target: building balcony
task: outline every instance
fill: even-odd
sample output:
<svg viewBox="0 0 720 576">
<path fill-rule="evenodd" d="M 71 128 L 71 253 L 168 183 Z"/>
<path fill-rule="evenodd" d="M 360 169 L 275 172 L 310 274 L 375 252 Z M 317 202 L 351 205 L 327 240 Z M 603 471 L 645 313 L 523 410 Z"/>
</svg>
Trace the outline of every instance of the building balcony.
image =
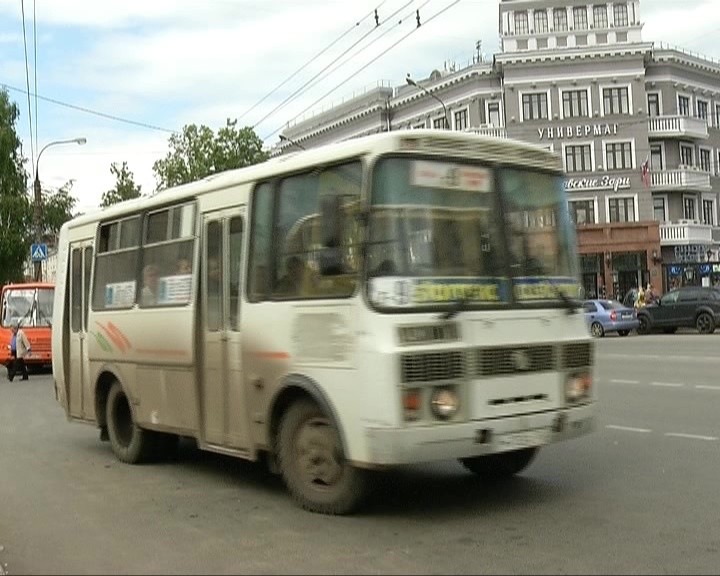
<svg viewBox="0 0 720 576">
<path fill-rule="evenodd" d="M 664 222 L 660 224 L 660 246 L 685 245 L 705 245 L 713 243 L 713 226 L 702 224 L 695 220 L 680 220 L 677 222 Z"/>
<path fill-rule="evenodd" d="M 674 190 L 693 191 L 711 191 L 710 174 L 694 167 L 682 166 L 677 169 L 671 170 L 650 171 L 650 182 L 652 191 L 670 191 Z"/>
<path fill-rule="evenodd" d="M 649 119 L 649 138 L 675 138 L 708 139 L 708 129 L 707 120 L 699 118 L 677 115 L 672 116 L 663 116 L 653 117 Z"/>
<path fill-rule="evenodd" d="M 465 130 L 467 133 L 471 133 L 485 136 L 489 136 L 499 138 L 507 138 L 507 133 L 506 128 L 502 127 L 497 127 L 488 125 L 484 125 L 479 127 L 472 127 Z"/>
</svg>

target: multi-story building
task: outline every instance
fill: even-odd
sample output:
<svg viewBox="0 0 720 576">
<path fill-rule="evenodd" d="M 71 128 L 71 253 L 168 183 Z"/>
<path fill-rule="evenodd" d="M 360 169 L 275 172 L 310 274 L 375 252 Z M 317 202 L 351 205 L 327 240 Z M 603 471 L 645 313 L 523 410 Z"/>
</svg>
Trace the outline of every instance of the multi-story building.
<svg viewBox="0 0 720 576">
<path fill-rule="evenodd" d="M 490 63 L 479 59 L 460 69 L 447 65 L 424 80 L 391 88 L 384 85 L 285 129 L 278 153 L 297 145 L 308 147 L 381 131 L 417 127 L 473 131 L 501 137 L 515 138 L 545 146 L 563 156 L 571 211 L 576 223 L 584 289 L 591 295 L 604 287 L 607 294 L 620 295 L 641 284 L 652 283 L 656 290 L 678 285 L 720 283 L 718 205 L 720 186 L 720 63 L 677 49 L 642 41 L 639 0 L 585 3 L 575 0 L 499 0 L 500 51 Z"/>
</svg>

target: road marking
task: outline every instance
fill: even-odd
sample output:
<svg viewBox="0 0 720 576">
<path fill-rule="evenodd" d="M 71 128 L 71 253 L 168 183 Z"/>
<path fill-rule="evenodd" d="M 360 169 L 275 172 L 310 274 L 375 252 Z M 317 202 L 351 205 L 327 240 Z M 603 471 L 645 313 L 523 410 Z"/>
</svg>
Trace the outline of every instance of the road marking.
<svg viewBox="0 0 720 576">
<path fill-rule="evenodd" d="M 719 438 L 712 436 L 706 436 L 689 434 L 679 433 L 666 433 L 663 435 L 670 437 L 676 437 L 681 438 L 701 440 L 708 441 L 717 441 Z"/>
<path fill-rule="evenodd" d="M 720 391 L 720 386 L 706 385 L 696 385 L 695 387 L 696 389 L 705 390 L 711 390 Z"/>
<path fill-rule="evenodd" d="M 615 379 L 611 379 L 610 382 L 616 384 L 639 384 L 640 382 L 636 380 L 629 380 Z"/>
<path fill-rule="evenodd" d="M 642 428 L 638 428 L 622 426 L 612 425 L 606 425 L 606 428 L 611 429 L 625 431 L 643 433 L 649 433 L 653 430 Z"/>
<path fill-rule="evenodd" d="M 655 382 L 651 382 L 650 385 L 652 386 L 661 387 L 676 388 L 680 388 L 684 387 L 684 384 L 678 383 L 671 383 Z"/>
</svg>

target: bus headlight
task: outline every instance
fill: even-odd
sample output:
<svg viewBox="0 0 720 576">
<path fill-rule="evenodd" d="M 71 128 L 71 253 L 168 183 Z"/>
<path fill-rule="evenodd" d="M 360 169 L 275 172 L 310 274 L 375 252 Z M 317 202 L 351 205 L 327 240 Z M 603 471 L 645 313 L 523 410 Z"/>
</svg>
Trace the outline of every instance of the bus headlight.
<svg viewBox="0 0 720 576">
<path fill-rule="evenodd" d="M 433 391 L 430 402 L 432 412 L 438 419 L 447 420 L 451 418 L 458 412 L 459 406 L 459 399 L 455 389 L 448 387 L 436 387 Z"/>
<path fill-rule="evenodd" d="M 567 403 L 577 403 L 590 397 L 592 386 L 592 378 L 590 374 L 587 373 L 568 375 L 565 386 L 565 397 Z"/>
</svg>

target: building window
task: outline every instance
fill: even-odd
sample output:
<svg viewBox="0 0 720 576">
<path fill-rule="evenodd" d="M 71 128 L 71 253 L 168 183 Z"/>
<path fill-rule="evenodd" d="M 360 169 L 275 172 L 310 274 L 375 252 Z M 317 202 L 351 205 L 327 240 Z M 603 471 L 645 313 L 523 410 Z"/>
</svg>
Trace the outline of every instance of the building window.
<svg viewBox="0 0 720 576">
<path fill-rule="evenodd" d="M 656 117 L 661 115 L 660 106 L 659 93 L 647 93 L 648 115 L 651 117 Z"/>
<path fill-rule="evenodd" d="M 540 49 L 546 49 L 548 46 L 548 42 L 547 38 L 538 38 L 537 41 L 537 48 Z"/>
<path fill-rule="evenodd" d="M 620 114 L 629 114 L 629 92 L 627 87 L 623 87 L 619 88 L 603 88 L 604 110 L 605 115 Z"/>
<path fill-rule="evenodd" d="M 720 127 L 720 103 L 715 105 L 714 124 L 716 127 Z"/>
<path fill-rule="evenodd" d="M 690 116 L 690 98 L 686 96 L 678 95 L 678 114 L 684 116 Z"/>
<path fill-rule="evenodd" d="M 563 109 L 564 118 L 579 117 L 588 117 L 588 95 L 587 90 L 579 90 L 575 91 L 565 91 L 562 93 Z"/>
<path fill-rule="evenodd" d="M 501 127 L 500 110 L 500 104 L 497 102 L 492 102 L 488 104 L 487 110 L 488 112 L 487 123 L 494 127 Z"/>
<path fill-rule="evenodd" d="M 519 12 L 515 12 L 515 16 L 514 20 L 515 24 L 515 35 L 527 35 L 529 31 L 528 26 L 528 15 L 526 11 Z"/>
<path fill-rule="evenodd" d="M 699 148 L 699 157 L 700 169 L 706 172 L 711 172 L 711 150 L 709 149 Z"/>
<path fill-rule="evenodd" d="M 441 130 L 446 128 L 446 120 L 445 116 L 443 116 L 438 118 L 434 118 L 432 122 L 433 124 L 433 128 Z"/>
<path fill-rule="evenodd" d="M 577 201 L 570 201 L 570 212 L 574 222 L 576 225 L 589 224 L 596 224 L 595 213 L 595 200 L 579 200 Z"/>
<path fill-rule="evenodd" d="M 606 170 L 626 170 L 632 168 L 632 147 L 631 142 L 619 142 L 617 143 L 610 143 L 606 144 Z"/>
<path fill-rule="evenodd" d="M 567 47 L 567 37 L 563 36 L 558 36 L 556 42 L 557 47 Z"/>
<path fill-rule="evenodd" d="M 703 212 L 703 224 L 708 225 L 714 225 L 714 200 L 702 200 Z"/>
<path fill-rule="evenodd" d="M 708 105 L 707 101 L 697 100 L 696 104 L 697 118 L 703 119 L 707 120 L 708 116 Z"/>
<path fill-rule="evenodd" d="M 529 45 L 527 39 L 520 39 L 518 40 L 517 41 L 517 49 L 520 50 L 527 50 Z"/>
<path fill-rule="evenodd" d="M 588 28 L 587 12 L 587 8 L 584 6 L 573 7 L 573 16 L 574 28 L 577 29 L 584 30 Z"/>
<path fill-rule="evenodd" d="M 585 145 L 569 145 L 565 147 L 565 168 L 567 173 L 578 172 L 587 172 L 592 170 L 592 166 L 591 147 L 589 143 Z"/>
<path fill-rule="evenodd" d="M 655 171 L 664 170 L 662 150 L 662 146 L 658 144 L 650 144 L 650 166 L 651 170 Z"/>
<path fill-rule="evenodd" d="M 522 95 L 523 109 L 523 120 L 548 119 L 548 112 L 547 93 L 529 93 Z"/>
<path fill-rule="evenodd" d="M 468 113 L 467 109 L 454 112 L 454 124 L 455 130 L 459 131 L 463 131 L 467 128 L 468 124 Z"/>
<path fill-rule="evenodd" d="M 534 10 L 534 29 L 535 33 L 548 33 L 548 27 L 547 10 Z"/>
<path fill-rule="evenodd" d="M 555 8 L 553 11 L 553 15 L 554 31 L 565 31 L 568 29 L 567 20 L 567 12 L 565 8 Z"/>
<path fill-rule="evenodd" d="M 653 206 L 654 220 L 660 222 L 666 221 L 666 215 L 665 198 L 661 197 L 653 197 Z"/>
<path fill-rule="evenodd" d="M 627 32 L 617 32 L 616 35 L 616 41 L 619 43 L 623 43 L 628 41 L 628 37 Z"/>
<path fill-rule="evenodd" d="M 635 222 L 635 205 L 634 198 L 630 197 L 609 198 L 609 222 Z"/>
<path fill-rule="evenodd" d="M 680 144 L 680 159 L 681 165 L 688 166 L 694 166 L 693 153 L 693 146 L 691 145 Z"/>
<path fill-rule="evenodd" d="M 683 196 L 683 218 L 690 220 L 694 220 L 696 217 L 696 201 L 695 197 L 689 196 Z"/>
<path fill-rule="evenodd" d="M 608 28 L 608 20 L 607 9 L 605 5 L 597 5 L 593 7 L 593 23 L 595 28 Z"/>
<path fill-rule="evenodd" d="M 620 4 L 613 4 L 614 22 L 616 27 L 625 27 L 629 25 L 627 6 L 624 2 Z"/>
<path fill-rule="evenodd" d="M 577 35 L 576 38 L 576 45 L 581 46 L 586 46 L 588 43 L 588 39 L 587 35 L 581 34 L 583 35 Z"/>
<path fill-rule="evenodd" d="M 607 33 L 600 33 L 596 34 L 596 42 L 599 44 L 607 44 L 608 42 L 608 37 Z"/>
</svg>

